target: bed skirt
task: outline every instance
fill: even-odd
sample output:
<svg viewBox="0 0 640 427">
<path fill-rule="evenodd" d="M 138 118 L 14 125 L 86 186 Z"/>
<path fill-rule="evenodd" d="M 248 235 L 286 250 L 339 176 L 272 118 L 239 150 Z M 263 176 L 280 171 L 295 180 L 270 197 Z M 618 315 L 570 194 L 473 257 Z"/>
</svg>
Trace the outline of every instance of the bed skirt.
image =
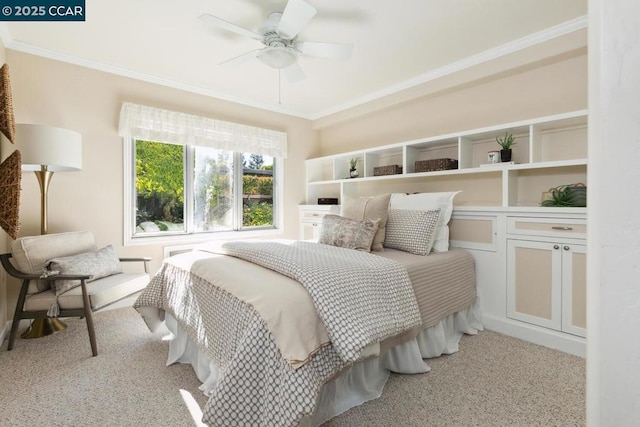
<svg viewBox="0 0 640 427">
<path fill-rule="evenodd" d="M 321 388 L 314 414 L 302 420 L 301 426 L 317 426 L 355 406 L 380 397 L 390 372 L 412 374 L 429 372 L 430 368 L 424 359 L 455 353 L 458 349 L 458 344 L 463 334 L 474 335 L 483 328 L 478 300 L 472 306 L 447 317 L 434 326 L 422 330 L 415 339 L 394 346 L 378 357 L 368 359 L 358 362 L 327 383 Z M 167 314 L 165 324 L 173 336 L 170 343 L 167 365 L 175 363 L 190 363 L 202 384 L 200 388 L 206 396 L 215 385 L 220 372 L 197 345 L 188 339 L 174 318 Z"/>
</svg>

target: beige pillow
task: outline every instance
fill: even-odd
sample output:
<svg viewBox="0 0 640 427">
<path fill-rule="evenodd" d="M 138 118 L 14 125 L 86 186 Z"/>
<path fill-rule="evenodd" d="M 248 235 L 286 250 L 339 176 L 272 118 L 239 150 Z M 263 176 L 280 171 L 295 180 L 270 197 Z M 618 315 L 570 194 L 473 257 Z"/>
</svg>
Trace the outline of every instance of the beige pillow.
<svg viewBox="0 0 640 427">
<path fill-rule="evenodd" d="M 322 223 L 322 228 L 319 243 L 344 248 L 370 252 L 371 247 L 374 236 L 378 227 L 379 219 L 373 220 L 367 219 L 361 220 L 351 219 L 336 215 L 324 215 Z"/>
<path fill-rule="evenodd" d="M 341 210 L 341 216 L 353 219 L 362 220 L 366 218 L 372 220 L 379 219 L 378 229 L 374 237 L 371 249 L 373 251 L 383 251 L 383 243 L 385 239 L 386 228 L 389 204 L 391 193 L 368 197 L 351 197 L 345 194 L 342 199 Z"/>
</svg>

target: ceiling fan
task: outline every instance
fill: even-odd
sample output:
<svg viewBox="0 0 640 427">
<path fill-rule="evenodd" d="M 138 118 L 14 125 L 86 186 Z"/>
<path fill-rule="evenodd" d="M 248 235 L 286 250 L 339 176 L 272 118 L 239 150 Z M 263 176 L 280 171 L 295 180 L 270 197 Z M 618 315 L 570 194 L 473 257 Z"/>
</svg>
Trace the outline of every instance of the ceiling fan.
<svg viewBox="0 0 640 427">
<path fill-rule="evenodd" d="M 332 59 L 340 59 L 345 60 L 350 58 L 352 50 L 352 44 L 301 41 L 297 39 L 297 35 L 310 21 L 317 12 L 315 8 L 303 0 L 289 0 L 283 12 L 272 12 L 267 19 L 255 32 L 209 14 L 203 14 L 198 18 L 202 23 L 210 27 L 223 29 L 261 42 L 265 47 L 250 51 L 219 63 L 227 65 L 242 62 L 255 58 L 264 64 L 272 68 L 282 70 L 289 82 L 297 82 L 304 79 L 305 75 L 298 63 L 299 56 L 309 56 Z"/>
</svg>

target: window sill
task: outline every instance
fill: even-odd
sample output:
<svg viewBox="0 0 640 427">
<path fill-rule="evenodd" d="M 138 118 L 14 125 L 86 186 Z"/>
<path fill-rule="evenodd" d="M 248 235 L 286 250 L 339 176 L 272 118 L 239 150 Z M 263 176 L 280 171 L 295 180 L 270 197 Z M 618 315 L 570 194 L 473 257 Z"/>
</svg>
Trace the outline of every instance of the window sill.
<svg viewBox="0 0 640 427">
<path fill-rule="evenodd" d="M 124 242 L 124 246 L 155 245 L 170 245 L 193 244 L 202 243 L 210 241 L 231 240 L 237 240 L 255 238 L 275 238 L 284 234 L 281 229 L 262 229 L 258 230 L 234 231 L 207 233 L 183 234 L 144 236 L 137 237 L 125 236 Z"/>
</svg>

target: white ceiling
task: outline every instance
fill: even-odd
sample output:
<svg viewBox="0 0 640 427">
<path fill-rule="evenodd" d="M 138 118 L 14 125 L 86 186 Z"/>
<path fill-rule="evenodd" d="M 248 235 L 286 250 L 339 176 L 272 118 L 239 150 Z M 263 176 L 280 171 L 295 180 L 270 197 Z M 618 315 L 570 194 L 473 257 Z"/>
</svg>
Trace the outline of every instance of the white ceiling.
<svg viewBox="0 0 640 427">
<path fill-rule="evenodd" d="M 298 62 L 306 75 L 306 80 L 295 84 L 287 82 L 283 76 L 279 86 L 279 73 L 256 60 L 234 65 L 218 65 L 223 61 L 262 46 L 259 42 L 222 30 L 204 28 L 197 19 L 204 12 L 255 31 L 272 11 L 283 11 L 287 0 L 86 0 L 86 22 L 7 22 L 0 25 L 0 33 L 7 48 L 36 54 L 184 89 L 216 97 L 311 119 L 320 118 L 390 93 L 422 83 L 449 70 L 459 69 L 473 57 L 476 62 L 492 59 L 520 48 L 582 28 L 586 22 L 587 0 L 306 0 L 319 11 L 297 37 L 302 41 L 353 43 L 353 54 L 350 60 L 343 61 L 304 57 Z"/>
</svg>

